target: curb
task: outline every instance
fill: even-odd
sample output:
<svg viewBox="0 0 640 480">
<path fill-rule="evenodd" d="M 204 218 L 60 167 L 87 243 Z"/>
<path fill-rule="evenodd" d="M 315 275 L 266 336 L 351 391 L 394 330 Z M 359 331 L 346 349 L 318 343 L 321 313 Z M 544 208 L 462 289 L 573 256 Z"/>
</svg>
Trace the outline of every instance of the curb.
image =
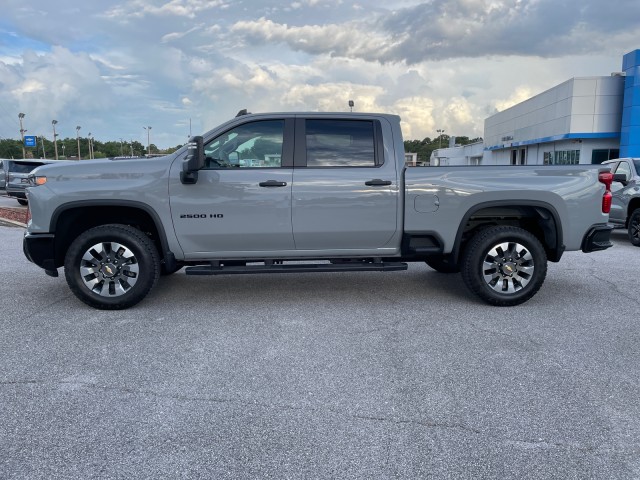
<svg viewBox="0 0 640 480">
<path fill-rule="evenodd" d="M 8 219 L 1 217 L 0 218 L 0 226 L 4 226 L 2 225 L 5 224 L 9 224 L 8 226 L 20 227 L 25 228 L 26 228 L 27 224 L 13 220 Z M 8 225 L 4 225 L 5 226 L 7 226 Z"/>
<path fill-rule="evenodd" d="M 26 227 L 28 211 L 24 208 L 12 207 L 0 207 L 0 224 L 5 226 L 16 227 Z"/>
</svg>

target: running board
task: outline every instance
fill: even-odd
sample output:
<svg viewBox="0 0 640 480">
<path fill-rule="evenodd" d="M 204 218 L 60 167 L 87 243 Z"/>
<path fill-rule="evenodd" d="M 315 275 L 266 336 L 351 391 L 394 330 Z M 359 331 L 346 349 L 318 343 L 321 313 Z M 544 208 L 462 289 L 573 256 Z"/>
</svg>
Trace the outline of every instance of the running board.
<svg viewBox="0 0 640 480">
<path fill-rule="evenodd" d="M 219 266 L 207 265 L 187 267 L 184 274 L 191 275 L 212 275 L 235 274 L 279 273 L 300 273 L 323 272 L 386 271 L 394 271 L 407 270 L 408 264 L 399 262 L 351 263 L 326 264 L 281 264 L 238 266 Z"/>
</svg>

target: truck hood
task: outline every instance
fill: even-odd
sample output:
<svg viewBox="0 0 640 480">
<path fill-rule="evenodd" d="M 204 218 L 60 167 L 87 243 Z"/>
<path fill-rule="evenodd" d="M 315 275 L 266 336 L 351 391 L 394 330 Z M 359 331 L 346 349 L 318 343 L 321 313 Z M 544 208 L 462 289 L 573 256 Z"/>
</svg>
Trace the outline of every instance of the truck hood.
<svg viewBox="0 0 640 480">
<path fill-rule="evenodd" d="M 165 171 L 176 157 L 177 153 L 161 157 L 145 158 L 133 158 L 103 159 L 72 161 L 62 161 L 58 163 L 43 165 L 30 172 L 35 175 L 43 175 L 52 180 L 61 180 L 79 178 L 100 178 L 112 180 L 122 176 L 130 178 L 133 175 L 145 175 L 160 171 Z"/>
</svg>

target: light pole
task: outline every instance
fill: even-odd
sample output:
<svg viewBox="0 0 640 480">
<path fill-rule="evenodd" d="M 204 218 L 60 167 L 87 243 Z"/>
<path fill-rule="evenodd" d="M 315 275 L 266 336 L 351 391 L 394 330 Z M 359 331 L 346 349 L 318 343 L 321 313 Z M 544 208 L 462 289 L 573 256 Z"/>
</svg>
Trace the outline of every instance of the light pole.
<svg viewBox="0 0 640 480">
<path fill-rule="evenodd" d="M 150 126 L 146 127 L 142 127 L 147 131 L 148 139 L 148 156 L 150 157 L 151 154 L 150 149 L 150 132 L 152 127 Z"/>
<path fill-rule="evenodd" d="M 66 145 L 64 143 L 60 146 L 62 147 L 63 157 L 65 157 L 66 160 L 66 156 L 65 151 Z"/>
<path fill-rule="evenodd" d="M 438 129 L 436 130 L 439 135 L 439 150 L 441 147 L 442 134 L 446 131 L 443 129 Z"/>
<path fill-rule="evenodd" d="M 44 142 L 44 135 L 41 134 L 40 139 L 41 137 L 41 144 L 43 152 L 43 159 L 46 159 L 46 154 Z"/>
<path fill-rule="evenodd" d="M 121 157 L 125 156 L 124 155 L 123 146 L 123 140 L 124 139 L 120 138 L 121 152 Z"/>
<path fill-rule="evenodd" d="M 78 150 L 77 152 L 78 156 L 78 160 L 81 160 L 80 144 L 79 137 L 79 132 L 81 128 L 81 126 L 76 126 L 77 136 L 77 146 Z"/>
<path fill-rule="evenodd" d="M 87 138 L 88 138 L 89 155 L 89 159 L 93 159 L 94 158 L 93 156 L 92 139 L 92 135 L 90 131 Z"/>
<path fill-rule="evenodd" d="M 23 124 L 22 121 L 25 116 L 25 114 L 23 113 L 19 113 L 18 115 L 20 123 L 20 130 L 22 145 L 23 159 L 27 158 L 26 157 L 26 153 L 24 145 L 24 133 L 27 131 L 23 128 Z"/>
<path fill-rule="evenodd" d="M 57 140 L 57 135 L 55 127 L 58 122 L 54 119 L 55 120 L 52 120 L 53 133 L 53 137 L 55 156 L 55 158 L 56 160 L 60 159 L 58 157 Z"/>
</svg>

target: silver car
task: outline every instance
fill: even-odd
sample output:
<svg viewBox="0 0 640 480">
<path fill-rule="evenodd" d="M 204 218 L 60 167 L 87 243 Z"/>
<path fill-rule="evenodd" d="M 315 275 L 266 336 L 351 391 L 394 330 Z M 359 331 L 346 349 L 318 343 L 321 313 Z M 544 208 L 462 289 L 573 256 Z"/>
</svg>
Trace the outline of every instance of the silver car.
<svg viewBox="0 0 640 480">
<path fill-rule="evenodd" d="M 26 188 L 28 185 L 28 176 L 31 171 L 40 166 L 50 163 L 55 162 L 55 160 L 47 160 L 41 159 L 37 160 L 29 159 L 12 160 L 8 159 L 2 159 L 3 166 L 2 175 L 0 178 L 0 185 L 4 184 L 7 196 L 16 198 L 21 205 L 27 205 L 26 192 Z"/>
</svg>

